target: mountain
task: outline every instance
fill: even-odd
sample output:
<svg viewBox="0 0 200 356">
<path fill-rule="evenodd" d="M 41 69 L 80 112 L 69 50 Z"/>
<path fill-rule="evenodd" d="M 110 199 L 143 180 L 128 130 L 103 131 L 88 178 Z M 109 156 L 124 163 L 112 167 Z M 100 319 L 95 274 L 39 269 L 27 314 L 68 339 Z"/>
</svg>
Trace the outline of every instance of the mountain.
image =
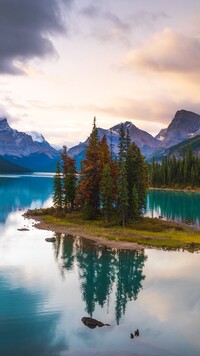
<svg viewBox="0 0 200 356">
<path fill-rule="evenodd" d="M 151 135 L 145 131 L 142 130 L 136 127 L 132 122 L 128 121 L 127 120 L 124 124 L 125 133 L 126 132 L 128 128 L 129 131 L 131 142 L 135 142 L 140 149 L 143 155 L 148 156 L 152 153 L 159 143 L 159 141 Z M 118 124 L 107 131 L 114 133 L 113 134 L 113 138 L 115 134 L 116 136 L 116 151 L 118 152 L 119 135 L 120 125 L 122 124 Z"/>
<path fill-rule="evenodd" d="M 189 111 L 183 110 L 179 110 L 175 115 L 175 116 L 169 126 L 165 129 L 161 130 L 157 136 L 156 135 L 156 139 L 160 141 L 159 147 L 166 148 L 173 146 L 183 141 L 199 134 L 200 134 L 200 115 L 197 114 Z"/>
<path fill-rule="evenodd" d="M 11 128 L 8 123 L 6 118 L 2 118 L 0 121 L 0 156 L 7 161 L 15 164 L 15 165 L 24 167 L 30 170 L 40 171 L 40 170 L 44 171 L 48 165 L 49 165 L 53 162 L 58 160 L 59 154 L 44 138 L 42 135 L 36 132 L 27 133 L 18 131 Z"/>
<path fill-rule="evenodd" d="M 185 152 L 189 149 L 191 149 L 193 153 L 194 154 L 199 157 L 200 157 L 200 135 L 198 135 L 196 136 L 191 138 L 180 143 L 165 150 L 164 154 L 165 156 L 170 155 L 170 156 L 174 155 L 178 158 L 183 158 Z"/>
<path fill-rule="evenodd" d="M 129 131 L 131 142 L 135 142 L 139 147 L 144 155 L 148 156 L 152 154 L 159 143 L 159 141 L 148 133 L 136 127 L 132 122 L 126 121 L 124 124 L 125 133 L 129 129 Z M 108 146 L 110 146 L 112 141 L 113 148 L 114 154 L 118 154 L 119 137 L 120 127 L 121 123 L 114 126 L 107 130 L 106 129 L 98 128 L 98 133 L 100 140 L 105 135 L 107 139 Z M 68 152 L 69 155 L 76 160 L 78 171 L 80 168 L 80 163 L 84 156 L 85 150 L 88 146 L 89 138 L 84 142 L 79 144 L 69 149 Z"/>
<path fill-rule="evenodd" d="M 5 117 L 0 120 L 0 158 L 1 158 L 13 164 L 20 169 L 26 169 L 34 171 L 45 171 L 54 172 L 56 164 L 60 157 L 60 153 L 46 141 L 44 137 L 40 133 L 33 131 L 25 133 L 12 129 L 9 125 Z M 152 156 L 160 158 L 164 155 L 169 154 L 173 151 L 177 156 L 182 154 L 182 146 L 168 151 L 169 147 L 177 145 L 182 142 L 200 135 L 200 115 L 186 110 L 179 110 L 176 114 L 169 126 L 161 130 L 158 135 L 154 137 L 145 131 L 139 129 L 131 121 L 125 121 L 124 126 L 125 131 L 129 130 L 130 137 L 131 141 L 136 143 L 147 160 L 151 160 Z M 98 128 L 98 132 L 100 139 L 106 134 L 108 144 L 110 147 L 112 142 L 114 154 L 117 155 L 118 151 L 120 127 L 121 123 L 108 129 Z M 88 137 L 85 142 L 82 142 L 68 150 L 69 155 L 76 160 L 77 169 L 80 170 L 81 161 L 85 158 L 85 151 L 88 145 L 89 139 Z M 192 142 L 192 149 L 197 155 L 199 150 L 193 146 L 197 144 L 197 141 Z"/>
<path fill-rule="evenodd" d="M 9 162 L 6 160 L 0 157 L 0 173 L 19 173 L 30 172 L 30 170 L 26 168 L 16 165 L 13 163 Z"/>
</svg>

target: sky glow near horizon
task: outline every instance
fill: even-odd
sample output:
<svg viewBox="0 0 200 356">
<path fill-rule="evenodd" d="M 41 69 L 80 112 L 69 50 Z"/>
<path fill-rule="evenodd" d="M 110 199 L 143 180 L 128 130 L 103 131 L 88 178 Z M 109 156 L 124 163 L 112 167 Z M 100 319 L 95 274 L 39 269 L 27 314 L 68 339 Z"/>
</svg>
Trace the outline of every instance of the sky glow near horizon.
<svg viewBox="0 0 200 356">
<path fill-rule="evenodd" d="M 170 123 L 177 110 L 184 109 L 200 113 L 200 0 L 140 0 L 136 1 L 130 0 L 35 0 L 31 2 L 24 0 L 0 0 L 0 116 L 6 116 L 11 127 L 21 131 L 40 131 L 51 144 L 72 146 L 86 139 L 92 128 L 93 117 L 97 116 L 97 126 L 107 128 L 127 120 L 154 135 Z"/>
</svg>

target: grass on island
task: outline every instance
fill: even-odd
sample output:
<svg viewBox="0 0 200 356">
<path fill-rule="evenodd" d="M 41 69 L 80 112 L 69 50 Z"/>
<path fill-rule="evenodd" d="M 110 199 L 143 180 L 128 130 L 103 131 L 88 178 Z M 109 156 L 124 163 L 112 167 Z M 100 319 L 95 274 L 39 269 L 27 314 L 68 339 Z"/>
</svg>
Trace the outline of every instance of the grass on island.
<svg viewBox="0 0 200 356">
<path fill-rule="evenodd" d="M 64 216 L 56 216 L 54 209 L 38 209 L 40 210 L 31 211 L 31 215 L 43 215 L 43 221 L 49 224 L 57 225 L 72 229 L 75 233 L 78 231 L 91 236 L 101 237 L 105 237 L 111 240 L 134 242 L 142 245 L 160 248 L 178 249 L 181 248 L 187 249 L 192 251 L 200 249 L 200 232 L 189 226 L 158 219 L 148 218 L 141 217 L 137 222 L 130 224 L 124 228 L 112 221 L 112 222 L 107 223 L 101 218 L 94 220 L 85 220 L 80 212 L 74 212 L 66 214 L 60 214 Z"/>
</svg>

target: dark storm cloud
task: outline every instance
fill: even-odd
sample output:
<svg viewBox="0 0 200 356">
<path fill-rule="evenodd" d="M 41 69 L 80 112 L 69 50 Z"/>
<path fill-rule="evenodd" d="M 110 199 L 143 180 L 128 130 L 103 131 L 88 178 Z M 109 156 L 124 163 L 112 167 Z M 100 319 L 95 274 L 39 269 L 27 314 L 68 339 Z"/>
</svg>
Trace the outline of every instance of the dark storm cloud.
<svg viewBox="0 0 200 356">
<path fill-rule="evenodd" d="M 49 55 L 55 54 L 55 50 L 52 42 L 50 36 L 64 33 L 66 30 L 66 26 L 63 15 L 66 9 L 72 4 L 73 0 L 4 0 L 0 0 L 0 73 L 7 73 L 16 74 L 21 73 L 16 64 L 16 61 L 22 62 L 36 57 L 40 58 Z"/>
</svg>

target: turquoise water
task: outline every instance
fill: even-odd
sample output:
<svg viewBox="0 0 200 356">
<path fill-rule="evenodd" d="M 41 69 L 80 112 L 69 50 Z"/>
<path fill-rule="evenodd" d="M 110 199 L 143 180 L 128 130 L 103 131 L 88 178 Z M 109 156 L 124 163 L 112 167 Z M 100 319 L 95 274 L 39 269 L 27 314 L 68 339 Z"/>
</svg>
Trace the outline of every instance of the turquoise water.
<svg viewBox="0 0 200 356">
<path fill-rule="evenodd" d="M 167 191 L 161 190 L 152 190 L 148 192 L 147 199 L 147 215 L 153 217 L 157 217 L 161 216 L 168 220 L 177 221 L 193 225 L 200 227 L 200 193 L 190 192 Z"/>
<path fill-rule="evenodd" d="M 200 355 L 199 331 L 200 327 L 200 258 L 198 253 L 157 251 L 153 249 L 147 249 L 142 252 L 110 250 L 103 249 L 84 239 L 34 229 L 33 221 L 22 218 L 23 211 L 30 207 L 47 206 L 51 204 L 52 178 L 39 176 L 18 176 L 0 178 L 1 199 L 0 204 L 0 355 L 32 355 L 190 355 Z M 80 321 L 83 316 L 91 316 L 112 326 L 103 328 L 89 329 Z M 138 328 L 141 336 L 130 339 L 129 334 Z M 56 236 L 56 243 L 47 243 L 44 238 Z M 24 227 L 30 231 L 18 231 Z"/>
</svg>

